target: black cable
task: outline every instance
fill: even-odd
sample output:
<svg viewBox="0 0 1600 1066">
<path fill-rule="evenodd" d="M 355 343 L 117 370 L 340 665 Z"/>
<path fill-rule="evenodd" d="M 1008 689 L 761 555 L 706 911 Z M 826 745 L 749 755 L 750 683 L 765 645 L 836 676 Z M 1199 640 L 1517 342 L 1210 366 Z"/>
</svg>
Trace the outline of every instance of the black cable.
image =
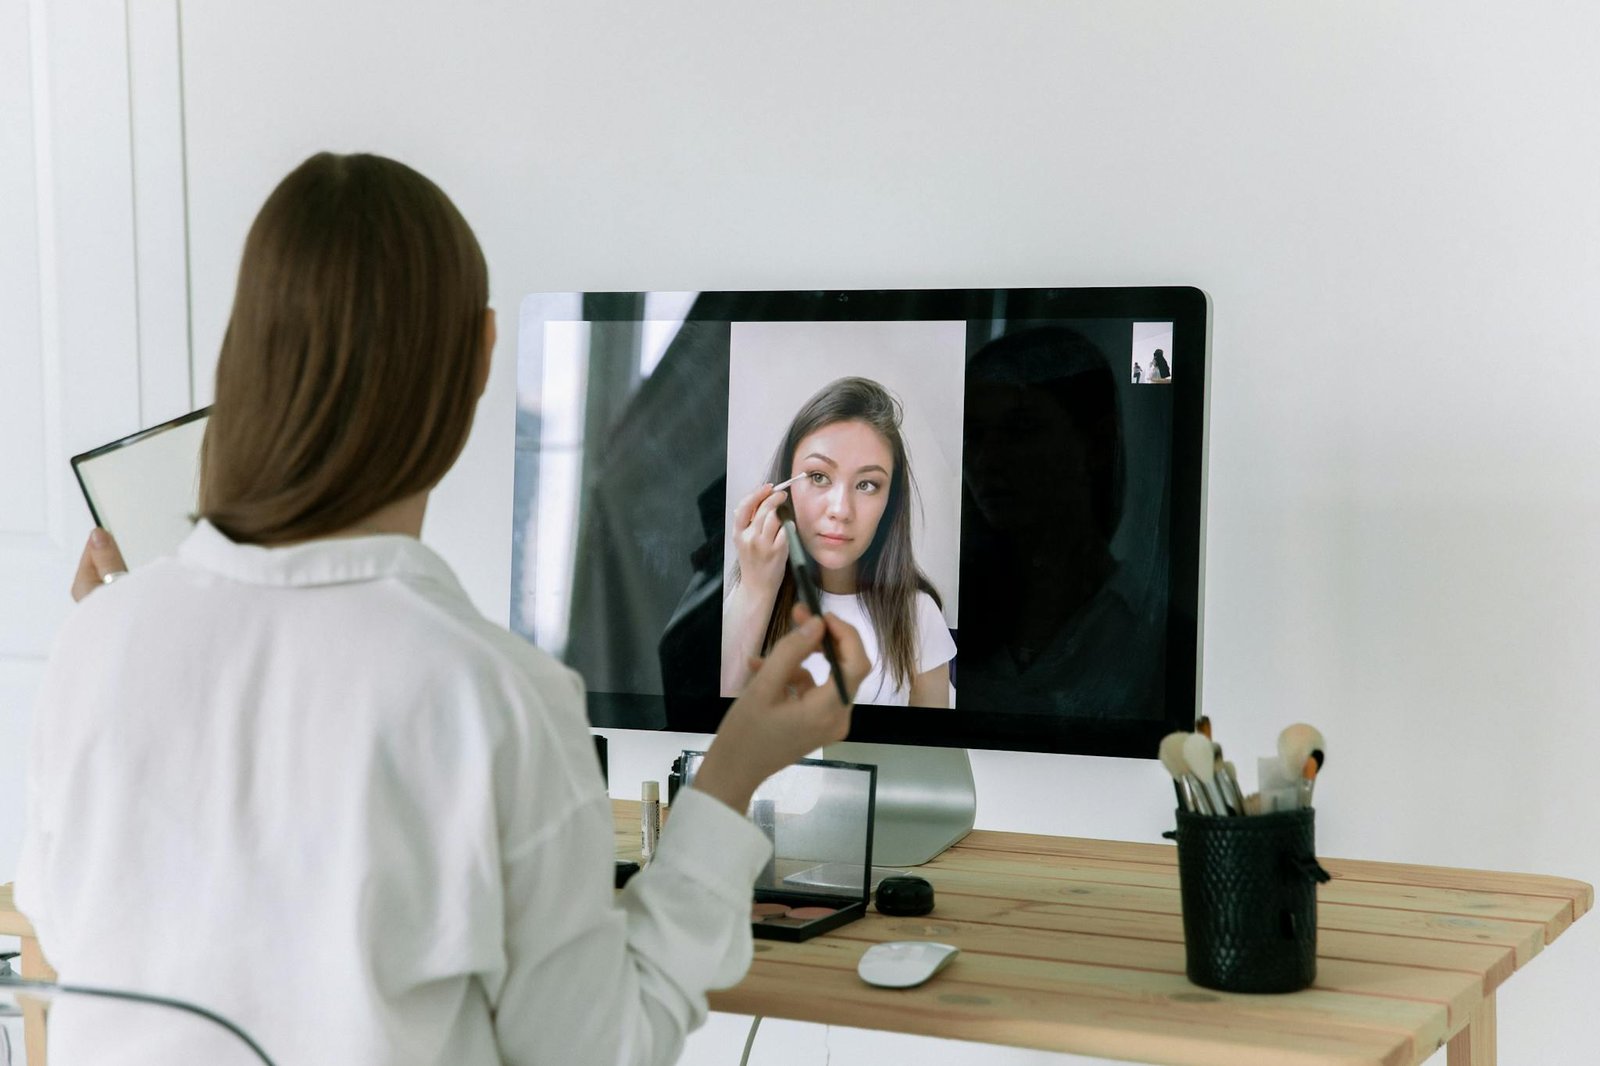
<svg viewBox="0 0 1600 1066">
<path fill-rule="evenodd" d="M 256 1042 L 238 1026 L 224 1017 L 197 1005 L 174 999 L 136 992 L 26 980 L 0 976 L 0 988 L 10 988 L 22 991 L 34 990 L 48 993 L 53 992 L 91 996 L 157 1005 L 194 1014 L 210 1021 L 229 1031 L 250 1048 L 265 1066 L 276 1066 Z"/>
</svg>

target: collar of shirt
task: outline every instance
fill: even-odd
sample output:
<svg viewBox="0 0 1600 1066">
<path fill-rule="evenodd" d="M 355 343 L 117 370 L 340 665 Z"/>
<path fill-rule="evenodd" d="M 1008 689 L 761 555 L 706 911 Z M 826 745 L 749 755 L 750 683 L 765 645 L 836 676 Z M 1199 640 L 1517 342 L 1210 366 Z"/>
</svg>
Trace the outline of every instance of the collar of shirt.
<svg viewBox="0 0 1600 1066">
<path fill-rule="evenodd" d="M 400 533 L 318 539 L 278 548 L 234 542 L 203 518 L 178 548 L 178 558 L 186 564 L 244 583 L 285 587 L 330 585 L 394 578 L 421 578 L 435 582 L 464 595 L 457 579 L 443 559 L 416 539 Z"/>
</svg>

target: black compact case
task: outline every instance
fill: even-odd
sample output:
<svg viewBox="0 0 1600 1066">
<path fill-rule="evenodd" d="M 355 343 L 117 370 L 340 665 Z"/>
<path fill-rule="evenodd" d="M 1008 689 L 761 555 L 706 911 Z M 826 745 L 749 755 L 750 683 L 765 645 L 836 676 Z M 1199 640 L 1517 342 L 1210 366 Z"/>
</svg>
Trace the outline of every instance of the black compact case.
<svg viewBox="0 0 1600 1066">
<path fill-rule="evenodd" d="M 876 766 L 828 760 L 803 759 L 769 778 L 753 795 L 749 817 L 774 843 L 774 856 L 757 878 L 752 903 L 752 935 L 758 938 L 800 942 L 838 928 L 865 915 L 871 896 L 872 828 L 875 802 Z M 683 785 L 690 785 L 704 753 L 683 752 Z"/>
</svg>

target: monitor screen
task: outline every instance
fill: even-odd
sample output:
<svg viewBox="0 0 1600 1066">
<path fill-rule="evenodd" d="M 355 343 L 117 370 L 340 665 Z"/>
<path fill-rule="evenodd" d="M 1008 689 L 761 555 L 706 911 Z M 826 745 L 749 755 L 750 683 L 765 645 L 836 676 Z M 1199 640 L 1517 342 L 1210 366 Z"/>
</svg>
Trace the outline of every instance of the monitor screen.
<svg viewBox="0 0 1600 1066">
<path fill-rule="evenodd" d="M 1194 722 L 1199 639 L 1207 299 L 1197 288 L 1154 288 L 535 294 L 520 306 L 511 627 L 583 674 L 594 726 L 711 732 L 750 674 L 750 659 L 781 636 L 809 578 L 827 609 L 856 625 L 874 666 L 858 693 L 850 740 L 1151 757 L 1162 735 Z M 805 562 L 800 584 L 789 565 L 787 519 Z M 819 684 L 828 681 L 821 655 L 805 664 Z"/>
</svg>

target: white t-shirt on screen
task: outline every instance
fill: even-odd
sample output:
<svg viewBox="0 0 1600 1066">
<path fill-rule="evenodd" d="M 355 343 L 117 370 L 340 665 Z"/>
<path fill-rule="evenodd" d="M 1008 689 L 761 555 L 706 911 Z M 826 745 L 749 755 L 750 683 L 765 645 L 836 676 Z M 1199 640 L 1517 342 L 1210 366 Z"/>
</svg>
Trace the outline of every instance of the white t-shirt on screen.
<svg viewBox="0 0 1600 1066">
<path fill-rule="evenodd" d="M 910 697 L 909 682 L 903 687 L 894 686 L 881 652 L 877 633 L 858 594 L 838 594 L 822 592 L 822 608 L 852 625 L 859 633 L 872 668 L 856 695 L 856 703 L 889 706 L 908 706 Z M 927 592 L 918 592 L 915 603 L 917 656 L 914 674 L 921 674 L 953 659 L 957 650 L 940 608 Z M 815 652 L 801 664 L 819 685 L 828 682 L 829 669 L 824 655 Z M 954 693 L 951 689 L 949 706 L 954 707 Z"/>
</svg>

